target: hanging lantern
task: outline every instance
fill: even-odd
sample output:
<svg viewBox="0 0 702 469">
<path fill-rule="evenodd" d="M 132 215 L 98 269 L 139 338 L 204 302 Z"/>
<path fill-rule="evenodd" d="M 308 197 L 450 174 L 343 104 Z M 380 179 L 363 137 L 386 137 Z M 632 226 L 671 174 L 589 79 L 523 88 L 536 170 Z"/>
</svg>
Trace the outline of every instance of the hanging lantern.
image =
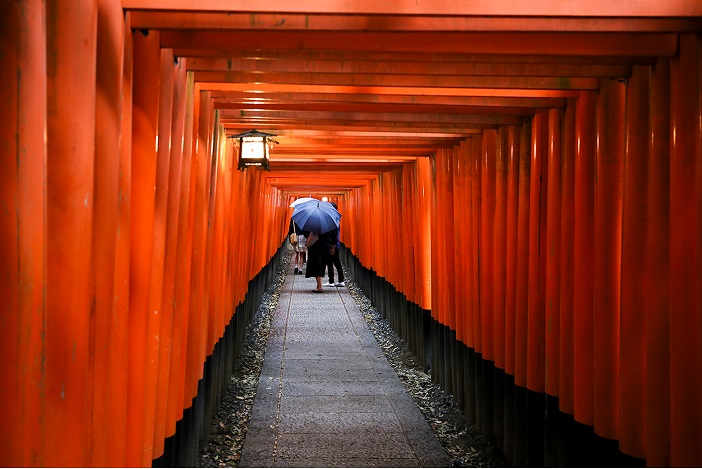
<svg viewBox="0 0 702 469">
<path fill-rule="evenodd" d="M 250 166 L 257 166 L 270 171 L 269 160 L 269 154 L 271 143 L 278 143 L 271 139 L 276 135 L 255 131 L 255 129 L 244 133 L 227 137 L 237 139 L 238 151 L 238 169 L 242 170 Z"/>
</svg>

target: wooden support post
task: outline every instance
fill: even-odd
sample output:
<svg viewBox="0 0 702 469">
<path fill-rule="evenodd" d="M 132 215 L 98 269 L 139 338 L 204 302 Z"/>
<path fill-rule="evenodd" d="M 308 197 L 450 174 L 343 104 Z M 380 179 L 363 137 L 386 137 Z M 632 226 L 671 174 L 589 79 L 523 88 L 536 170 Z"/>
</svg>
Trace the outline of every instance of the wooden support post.
<svg viewBox="0 0 702 469">
<path fill-rule="evenodd" d="M 625 86 L 616 80 L 603 80 L 597 108 L 597 139 L 599 143 L 597 150 L 595 190 L 595 208 L 593 273 L 594 277 L 594 349 L 594 425 L 596 434 L 612 440 L 617 440 L 618 414 L 620 325 L 621 263 L 622 176 L 624 156 L 624 130 L 621 125 L 625 122 Z"/>
<path fill-rule="evenodd" d="M 46 174 L 47 152 L 45 138 L 47 118 L 46 36 L 44 2 L 40 0 L 21 2 L 5 2 L 0 8 L 0 25 L 4 37 L 0 44 L 0 100 L 3 104 L 3 124 L 0 129 L 0 205 L 5 208 L 0 212 L 0 295 L 0 316 L 3 322 L 0 335 L 0 401 L 6 403 L 0 425 L 0 465 L 8 467 L 44 466 L 41 419 L 42 397 L 36 390 L 41 387 L 45 304 L 44 298 L 46 246 Z"/>
<path fill-rule="evenodd" d="M 134 51 L 133 88 L 132 166 L 131 208 L 129 350 L 129 362 L 127 415 L 128 423 L 126 463 L 130 466 L 151 465 L 153 434 L 153 407 L 155 396 L 155 375 L 149 374 L 157 357 L 153 353 L 153 342 L 157 337 L 149 336 L 150 317 L 154 315 L 154 311 L 150 311 L 150 290 L 152 271 L 154 212 L 157 160 L 156 144 L 158 132 L 159 68 L 159 32 L 134 31 L 132 35 Z"/>
</svg>

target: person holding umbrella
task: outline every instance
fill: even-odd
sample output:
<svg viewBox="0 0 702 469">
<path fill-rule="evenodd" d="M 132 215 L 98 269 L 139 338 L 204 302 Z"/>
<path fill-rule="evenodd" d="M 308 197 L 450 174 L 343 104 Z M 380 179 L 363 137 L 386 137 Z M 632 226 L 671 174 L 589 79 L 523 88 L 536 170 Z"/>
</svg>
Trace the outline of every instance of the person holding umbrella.
<svg viewBox="0 0 702 469">
<path fill-rule="evenodd" d="M 327 266 L 329 282 L 323 285 L 326 286 L 334 286 L 341 287 L 345 286 L 343 270 L 340 259 L 340 227 L 336 231 L 335 241 L 331 249 L 331 251 Z M 338 283 L 334 283 L 334 268 L 336 268 L 338 279 Z M 338 205 L 334 202 L 329 202 L 333 207 L 338 210 Z"/>
<path fill-rule="evenodd" d="M 331 256 L 331 250 L 335 243 L 341 215 L 330 203 L 321 201 L 315 199 L 305 202 L 296 205 L 291 220 L 299 226 L 303 234 L 307 239 L 307 265 L 305 278 L 316 278 L 316 288 L 312 292 L 319 293 L 323 292 L 322 278 Z"/>
</svg>

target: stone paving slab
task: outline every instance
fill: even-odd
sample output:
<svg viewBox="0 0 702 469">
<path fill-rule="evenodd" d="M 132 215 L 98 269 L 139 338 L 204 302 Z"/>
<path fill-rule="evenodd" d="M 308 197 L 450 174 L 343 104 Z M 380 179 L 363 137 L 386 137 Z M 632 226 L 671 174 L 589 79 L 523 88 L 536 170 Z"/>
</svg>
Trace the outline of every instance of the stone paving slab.
<svg viewBox="0 0 702 469">
<path fill-rule="evenodd" d="M 240 462 L 240 467 L 450 467 L 450 460 L 380 349 L 346 287 L 325 287 L 324 293 L 311 293 L 315 280 L 292 274 L 292 268 L 287 277 L 273 318 L 264 361 Z"/>
</svg>

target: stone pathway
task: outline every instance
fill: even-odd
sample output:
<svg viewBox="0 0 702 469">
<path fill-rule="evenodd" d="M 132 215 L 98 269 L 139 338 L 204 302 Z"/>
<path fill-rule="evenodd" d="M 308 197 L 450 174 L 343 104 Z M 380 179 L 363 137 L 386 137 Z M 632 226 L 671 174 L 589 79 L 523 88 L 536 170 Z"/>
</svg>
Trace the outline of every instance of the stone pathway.
<svg viewBox="0 0 702 469">
<path fill-rule="evenodd" d="M 325 293 L 313 293 L 314 281 L 292 273 L 292 268 L 285 280 L 278 305 L 273 317 L 263 366 L 242 453 L 240 467 L 450 467 L 450 459 L 380 349 L 361 313 L 345 287 L 325 287 Z"/>
</svg>

